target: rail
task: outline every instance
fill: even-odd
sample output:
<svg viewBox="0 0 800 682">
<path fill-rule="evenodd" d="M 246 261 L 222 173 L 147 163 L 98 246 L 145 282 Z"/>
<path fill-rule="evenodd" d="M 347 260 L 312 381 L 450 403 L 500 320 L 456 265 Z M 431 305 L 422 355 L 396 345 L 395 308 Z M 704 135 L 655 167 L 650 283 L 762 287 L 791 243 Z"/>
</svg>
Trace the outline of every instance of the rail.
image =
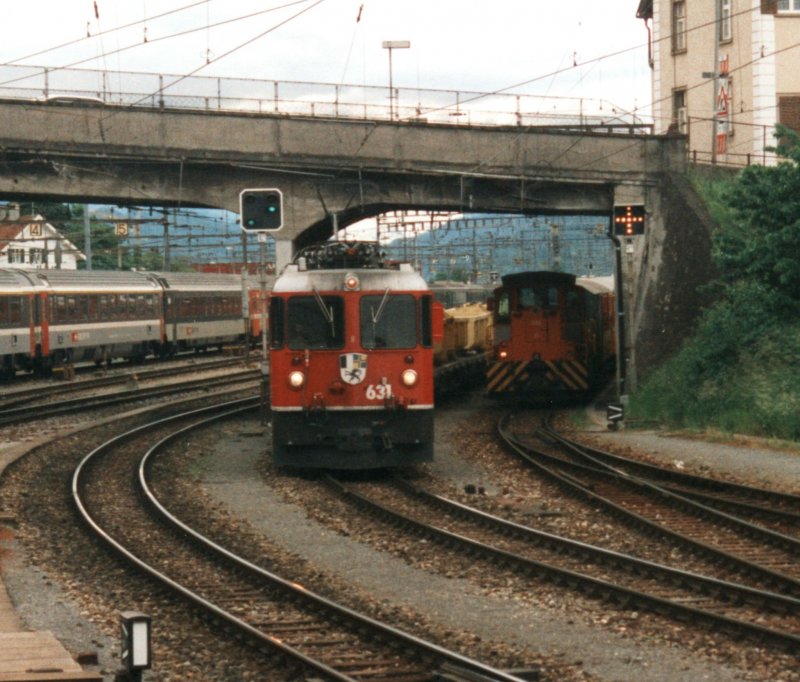
<svg viewBox="0 0 800 682">
<path fill-rule="evenodd" d="M 0 65 L 0 98 L 53 102 L 69 100 L 96 104 L 186 110 L 372 120 L 392 120 L 422 124 L 567 127 L 574 130 L 629 134 L 652 134 L 654 125 L 639 115 L 603 99 L 554 96 L 508 92 L 491 92 L 395 87 L 380 86 L 170 74 L 21 65 Z"/>
</svg>

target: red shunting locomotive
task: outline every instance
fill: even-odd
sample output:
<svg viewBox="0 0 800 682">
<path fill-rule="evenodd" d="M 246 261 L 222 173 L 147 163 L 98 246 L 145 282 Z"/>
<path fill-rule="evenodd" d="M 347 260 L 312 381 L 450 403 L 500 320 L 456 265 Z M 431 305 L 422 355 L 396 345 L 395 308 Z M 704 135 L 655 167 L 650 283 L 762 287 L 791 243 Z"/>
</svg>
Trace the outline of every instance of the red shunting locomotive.
<svg viewBox="0 0 800 682">
<path fill-rule="evenodd" d="M 495 340 L 494 357 L 487 371 L 487 392 L 490 397 L 502 397 L 544 402 L 588 397 L 612 373 L 615 357 L 614 296 L 612 289 L 598 278 L 578 278 L 568 273 L 540 271 L 509 274 L 502 278 L 502 286 L 495 290 L 492 301 Z"/>
<path fill-rule="evenodd" d="M 304 249 L 275 281 L 270 300 L 270 379 L 273 462 L 280 466 L 343 469 L 361 469 L 404 465 L 433 460 L 433 345 L 432 294 L 422 277 L 408 264 L 387 264 L 374 243 L 331 242 Z"/>
</svg>

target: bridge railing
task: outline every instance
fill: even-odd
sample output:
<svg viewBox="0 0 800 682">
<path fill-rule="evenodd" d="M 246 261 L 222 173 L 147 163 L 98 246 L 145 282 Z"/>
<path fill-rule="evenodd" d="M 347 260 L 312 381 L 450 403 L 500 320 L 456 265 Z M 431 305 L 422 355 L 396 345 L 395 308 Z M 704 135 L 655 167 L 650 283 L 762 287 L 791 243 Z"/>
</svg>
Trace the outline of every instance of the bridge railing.
<svg viewBox="0 0 800 682">
<path fill-rule="evenodd" d="M 374 120 L 393 120 L 431 124 L 596 127 L 600 131 L 636 134 L 652 133 L 652 125 L 635 112 L 628 112 L 603 99 L 573 98 L 505 92 L 485 92 L 394 87 L 391 92 L 388 87 L 361 85 L 214 77 L 15 65 L 1 65 L 0 70 L 0 98 L 50 100 L 61 97 L 98 99 L 109 105 L 115 105 L 304 116 Z"/>
</svg>

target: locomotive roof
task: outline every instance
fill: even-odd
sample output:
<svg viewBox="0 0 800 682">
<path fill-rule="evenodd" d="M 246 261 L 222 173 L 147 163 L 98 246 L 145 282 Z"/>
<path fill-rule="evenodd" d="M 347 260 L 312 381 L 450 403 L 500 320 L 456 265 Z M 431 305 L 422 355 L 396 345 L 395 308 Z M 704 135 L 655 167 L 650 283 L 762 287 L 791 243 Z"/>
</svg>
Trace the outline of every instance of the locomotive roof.
<svg viewBox="0 0 800 682">
<path fill-rule="evenodd" d="M 614 287 L 613 277 L 578 277 L 568 273 L 548 271 L 528 271 L 526 272 L 508 274 L 502 277 L 503 286 L 509 288 L 515 288 L 540 285 L 565 286 L 578 286 L 593 294 L 613 293 Z"/>
<path fill-rule="evenodd" d="M 545 284 L 549 284 L 559 286 L 575 284 L 576 275 L 562 272 L 546 271 L 526 271 L 524 272 L 507 274 L 502 276 L 501 280 L 504 287 L 513 288 Z"/>
<path fill-rule="evenodd" d="M 323 291 L 344 291 L 345 278 L 355 275 L 360 281 L 359 291 L 385 291 L 386 289 L 406 291 L 428 291 L 429 287 L 420 274 L 409 264 L 401 264 L 398 269 L 388 268 L 317 270 L 300 270 L 296 263 L 287 266 L 276 280 L 272 290 L 277 293 Z"/>
<path fill-rule="evenodd" d="M 25 275 L 35 286 L 43 287 L 51 291 L 122 291 L 150 292 L 159 289 L 157 282 L 146 273 L 131 271 L 111 271 L 57 270 L 53 269 L 41 270 L 24 270 Z"/>
</svg>

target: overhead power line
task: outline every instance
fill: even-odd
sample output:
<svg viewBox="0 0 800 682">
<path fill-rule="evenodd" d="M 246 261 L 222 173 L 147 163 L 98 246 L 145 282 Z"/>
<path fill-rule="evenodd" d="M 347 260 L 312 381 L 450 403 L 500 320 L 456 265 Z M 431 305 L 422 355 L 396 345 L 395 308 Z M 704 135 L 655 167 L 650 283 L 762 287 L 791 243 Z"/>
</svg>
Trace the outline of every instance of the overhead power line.
<svg viewBox="0 0 800 682">
<path fill-rule="evenodd" d="M 312 0 L 296 0 L 270 8 L 220 21 L 210 25 L 206 24 L 201 26 L 154 38 L 150 37 L 145 41 L 141 41 L 110 51 L 103 56 L 111 56 L 144 46 L 150 46 L 163 41 L 181 37 L 194 33 L 253 18 L 265 14 L 281 10 L 296 5 L 302 5 Z M 184 77 L 191 75 L 222 58 L 281 26 L 325 0 L 319 0 L 313 5 L 305 9 L 239 46 L 214 59 L 206 61 L 201 67 Z M 43 68 L 42 73 L 46 72 L 50 73 L 75 67 L 98 59 L 97 55 L 95 55 L 57 66 Z M 28 74 L 4 81 L 0 85 L 2 86 L 28 79 L 37 74 Z M 13 64 L 21 60 L 15 60 L 7 64 Z M 116 29 L 111 29 L 103 32 L 103 34 Z"/>
<path fill-rule="evenodd" d="M 195 7 L 210 2 L 210 0 L 198 0 L 197 2 L 159 14 L 119 26 L 103 30 L 93 35 L 87 35 L 50 47 L 23 56 L 6 62 L 3 65 L 7 66 L 16 64 L 22 61 L 77 44 L 84 41 L 111 33 L 124 30 L 135 26 L 160 19 Z"/>
</svg>

